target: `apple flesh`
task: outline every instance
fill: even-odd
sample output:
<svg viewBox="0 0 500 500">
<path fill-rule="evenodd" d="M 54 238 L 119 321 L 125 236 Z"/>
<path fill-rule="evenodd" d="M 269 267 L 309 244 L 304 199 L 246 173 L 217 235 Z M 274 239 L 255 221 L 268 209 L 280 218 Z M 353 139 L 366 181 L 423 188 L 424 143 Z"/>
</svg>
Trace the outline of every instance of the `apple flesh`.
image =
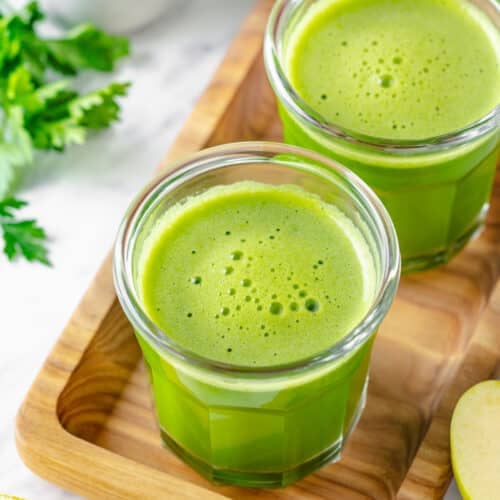
<svg viewBox="0 0 500 500">
<path fill-rule="evenodd" d="M 464 393 L 456 405 L 452 418 L 450 432 L 451 456 L 453 469 L 458 487 L 465 500 L 500 500 L 500 380 L 489 380 L 475 385 Z"/>
</svg>

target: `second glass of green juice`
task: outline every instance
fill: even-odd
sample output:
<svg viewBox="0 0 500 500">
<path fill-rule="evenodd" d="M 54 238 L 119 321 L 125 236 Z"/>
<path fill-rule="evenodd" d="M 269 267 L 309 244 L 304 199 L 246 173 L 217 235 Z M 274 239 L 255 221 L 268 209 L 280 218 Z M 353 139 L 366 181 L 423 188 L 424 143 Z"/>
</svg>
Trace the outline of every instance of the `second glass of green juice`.
<svg viewBox="0 0 500 500">
<path fill-rule="evenodd" d="M 396 234 L 387 212 L 373 192 L 354 174 L 317 154 L 289 146 L 269 143 L 243 143 L 206 150 L 177 165 L 177 169 L 148 186 L 131 206 L 120 229 L 114 254 L 114 274 L 118 297 L 137 334 L 149 372 L 161 434 L 165 444 L 192 467 L 213 481 L 251 487 L 274 487 L 287 485 L 339 456 L 365 405 L 371 347 L 376 331 L 394 298 L 399 278 L 400 260 Z"/>
<path fill-rule="evenodd" d="M 482 227 L 487 209 L 498 157 L 500 130 L 500 4 L 495 0 L 277 0 L 271 15 L 266 36 L 264 54 L 268 75 L 277 97 L 285 141 L 317 151 L 341 162 L 360 176 L 376 191 L 392 217 L 399 239 L 404 271 L 424 269 L 447 261 Z"/>
</svg>

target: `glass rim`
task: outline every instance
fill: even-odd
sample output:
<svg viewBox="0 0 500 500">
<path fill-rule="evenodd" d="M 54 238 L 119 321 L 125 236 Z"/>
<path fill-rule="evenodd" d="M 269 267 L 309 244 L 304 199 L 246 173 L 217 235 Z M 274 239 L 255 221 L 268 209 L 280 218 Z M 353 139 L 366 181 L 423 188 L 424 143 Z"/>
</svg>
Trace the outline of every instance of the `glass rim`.
<svg viewBox="0 0 500 500">
<path fill-rule="evenodd" d="M 270 142 L 258 141 L 233 143 L 205 149 L 173 164 L 169 171 L 147 184 L 131 203 L 120 225 L 116 239 L 113 254 L 113 278 L 118 298 L 129 320 L 139 335 L 144 336 L 158 348 L 164 349 L 177 360 L 202 368 L 229 375 L 262 376 L 273 374 L 278 375 L 294 373 L 333 362 L 344 357 L 362 344 L 377 328 L 392 303 L 399 281 L 401 265 L 397 236 L 391 219 L 382 203 L 371 189 L 359 178 L 345 167 L 319 154 L 299 147 Z M 279 164 L 308 174 L 314 174 L 328 183 L 336 180 L 355 190 L 361 201 L 356 200 L 358 206 L 362 205 L 369 210 L 369 214 L 376 227 L 377 237 L 381 237 L 381 276 L 370 308 L 359 322 L 341 339 L 317 354 L 285 364 L 253 367 L 221 362 L 199 355 L 179 344 L 158 327 L 148 316 L 140 301 L 133 278 L 130 246 L 134 232 L 155 206 L 155 202 L 162 199 L 185 182 L 208 172 L 265 158 L 267 163 L 273 163 L 273 155 L 295 155 L 312 163 L 307 163 L 279 160 Z M 248 159 L 242 163 L 242 157 Z"/>
<path fill-rule="evenodd" d="M 462 128 L 443 134 L 417 139 L 410 139 L 400 140 L 361 134 L 328 120 L 303 100 L 294 89 L 287 76 L 279 54 L 279 26 L 282 15 L 288 7 L 301 4 L 304 0 L 276 0 L 269 17 L 264 37 L 264 45 L 263 50 L 265 67 L 270 82 L 278 99 L 282 101 L 287 110 L 321 134 L 331 136 L 349 143 L 366 147 L 376 150 L 402 155 L 410 153 L 433 153 L 464 145 L 476 139 L 482 138 L 500 127 L 500 104 L 498 104 L 484 116 Z M 500 17 L 500 4 L 495 0 L 485 0 L 494 14 Z"/>
</svg>

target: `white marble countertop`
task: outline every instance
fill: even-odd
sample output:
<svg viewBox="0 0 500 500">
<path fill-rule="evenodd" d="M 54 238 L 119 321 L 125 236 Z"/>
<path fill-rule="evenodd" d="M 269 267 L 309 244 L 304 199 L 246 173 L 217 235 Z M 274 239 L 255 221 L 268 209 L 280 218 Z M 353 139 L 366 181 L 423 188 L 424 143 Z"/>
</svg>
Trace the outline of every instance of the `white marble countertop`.
<svg viewBox="0 0 500 500">
<path fill-rule="evenodd" d="M 46 154 L 37 157 L 35 171 L 27 181 L 20 195 L 31 203 L 25 215 L 36 216 L 49 233 L 53 269 L 21 262 L 10 264 L 0 257 L 0 309 L 3 341 L 0 350 L 0 492 L 35 500 L 42 499 L 58 500 L 77 497 L 38 478 L 24 466 L 17 454 L 14 442 L 14 423 L 15 415 L 33 379 L 112 244 L 117 226 L 126 207 L 132 197 L 149 178 L 168 148 L 225 52 L 227 46 L 254 0 L 186 0 L 168 14 L 132 36 L 133 56 L 121 64 L 117 74 L 86 78 L 85 84 L 97 86 L 112 79 L 129 80 L 133 82 L 130 94 L 123 102 L 123 120 L 110 130 L 93 137 L 85 146 L 72 148 L 62 155 Z M 449 494 L 448 500 L 459 498 L 454 494 Z"/>
</svg>

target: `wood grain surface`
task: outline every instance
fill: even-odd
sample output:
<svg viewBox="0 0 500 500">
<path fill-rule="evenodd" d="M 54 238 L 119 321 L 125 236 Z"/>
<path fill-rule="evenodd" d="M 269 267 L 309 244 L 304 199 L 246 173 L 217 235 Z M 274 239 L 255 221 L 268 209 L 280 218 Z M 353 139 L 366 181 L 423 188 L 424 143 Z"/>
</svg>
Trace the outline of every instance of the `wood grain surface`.
<svg viewBox="0 0 500 500">
<path fill-rule="evenodd" d="M 448 436 L 450 416 L 457 398 L 473 383 L 490 377 L 499 363 L 500 285 L 494 290 L 500 274 L 500 176 L 497 177 L 485 232 L 445 267 L 403 278 L 394 304 L 377 337 L 374 348 L 367 407 L 339 463 L 327 466 L 291 487 L 278 490 L 256 490 L 212 486 L 161 446 L 145 372 L 133 333 L 117 301 L 113 289 L 110 257 L 106 260 L 42 368 L 17 416 L 17 449 L 28 466 L 44 478 L 91 498 L 270 498 L 409 499 L 442 498 L 451 477 Z M 260 0 L 252 12 L 159 170 L 170 169 L 172 161 L 209 145 L 249 139 L 281 139 L 274 97 L 266 79 L 261 55 L 262 35 L 272 0 Z"/>
</svg>

